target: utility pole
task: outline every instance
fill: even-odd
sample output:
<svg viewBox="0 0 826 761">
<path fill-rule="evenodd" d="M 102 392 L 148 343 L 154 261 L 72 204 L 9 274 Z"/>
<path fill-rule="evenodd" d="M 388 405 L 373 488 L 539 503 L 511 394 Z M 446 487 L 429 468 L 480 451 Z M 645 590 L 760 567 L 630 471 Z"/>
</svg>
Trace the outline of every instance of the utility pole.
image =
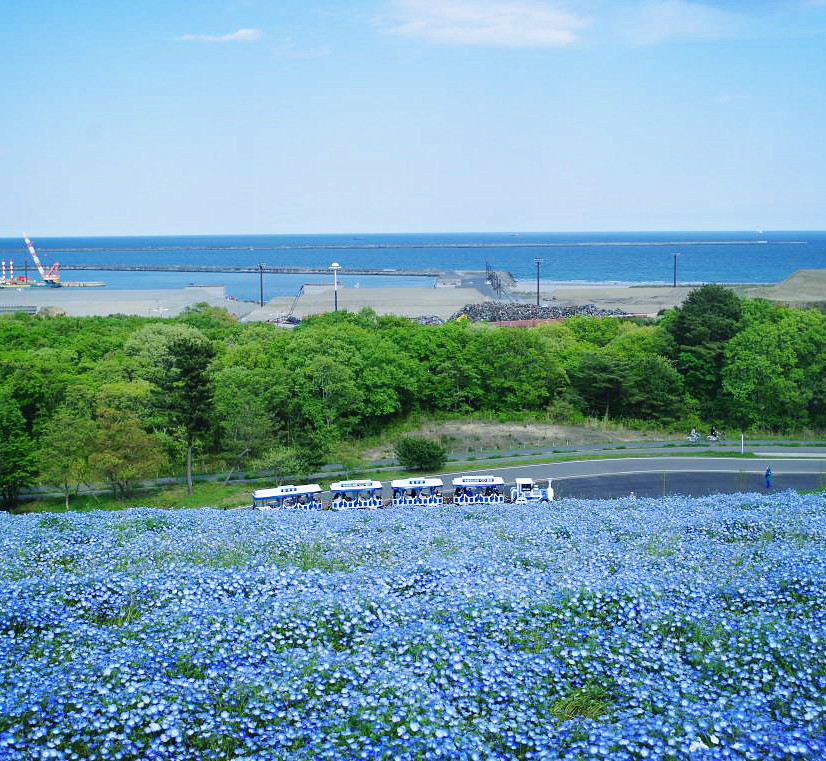
<svg viewBox="0 0 826 761">
<path fill-rule="evenodd" d="M 330 267 L 334 273 L 334 311 L 338 312 L 337 311 L 337 272 L 341 267 L 338 262 L 333 262 Z"/>
<path fill-rule="evenodd" d="M 674 253 L 673 256 L 674 260 L 673 261 L 673 287 L 676 288 L 677 286 L 677 258 L 681 255 L 678 253 Z"/>
<path fill-rule="evenodd" d="M 540 269 L 543 259 L 536 257 L 534 261 L 536 268 L 536 304 L 538 308 L 540 305 Z"/>
<path fill-rule="evenodd" d="M 260 263 L 258 264 L 260 279 L 260 307 L 264 306 L 263 276 L 265 263 Z"/>
</svg>

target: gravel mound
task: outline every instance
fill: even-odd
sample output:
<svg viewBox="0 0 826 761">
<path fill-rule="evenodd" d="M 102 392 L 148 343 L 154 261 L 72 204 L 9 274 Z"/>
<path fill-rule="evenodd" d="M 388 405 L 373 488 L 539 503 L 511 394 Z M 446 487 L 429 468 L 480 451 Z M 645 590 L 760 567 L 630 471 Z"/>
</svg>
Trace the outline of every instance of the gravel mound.
<svg viewBox="0 0 826 761">
<path fill-rule="evenodd" d="M 593 304 L 561 307 L 553 306 L 537 306 L 532 304 L 484 302 L 476 304 L 468 304 L 450 317 L 451 321 L 463 316 L 474 322 L 490 322 L 547 319 L 556 319 L 577 316 L 626 316 L 627 313 L 619 309 L 607 310 L 598 308 Z"/>
</svg>

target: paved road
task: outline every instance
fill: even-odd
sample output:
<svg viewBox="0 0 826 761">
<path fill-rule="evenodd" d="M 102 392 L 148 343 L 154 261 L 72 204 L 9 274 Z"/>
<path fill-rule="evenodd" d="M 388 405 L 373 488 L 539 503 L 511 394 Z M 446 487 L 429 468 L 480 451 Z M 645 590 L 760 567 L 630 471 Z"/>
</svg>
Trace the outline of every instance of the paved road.
<svg viewBox="0 0 826 761">
<path fill-rule="evenodd" d="M 460 472 L 440 474 L 448 489 L 452 479 L 458 475 L 484 473 L 502 476 L 506 482 L 512 484 L 515 478 L 554 479 L 554 489 L 558 497 L 595 498 L 623 497 L 633 493 L 639 496 L 661 496 L 672 494 L 699 496 L 724 492 L 765 491 L 763 474 L 770 463 L 774 474 L 773 489 L 826 490 L 826 453 L 809 447 L 792 458 L 787 449 L 767 457 L 752 458 L 660 456 L 569 461 L 528 465 L 489 464 L 480 468 L 470 463 Z M 84 490 L 80 493 L 102 493 L 108 489 L 101 485 L 96 490 Z M 389 478 L 385 483 L 384 498 L 390 498 Z M 58 497 L 62 494 L 38 490 L 37 494 Z M 265 486 L 260 483 L 249 485 L 250 491 Z M 196 480 L 218 480 L 219 476 L 207 476 Z M 163 479 L 168 482 L 181 479 Z"/>
<path fill-rule="evenodd" d="M 500 467 L 463 471 L 467 474 L 489 473 L 501 476 L 509 483 L 518 477 L 553 478 L 555 491 L 559 497 L 600 498 L 627 496 L 633 492 L 638 496 L 661 496 L 669 494 L 681 494 L 697 496 L 726 492 L 765 491 L 764 472 L 770 464 L 774 473 L 773 489 L 826 490 L 826 459 L 804 458 L 752 458 L 650 457 L 574 461 L 523 466 Z M 446 484 L 458 474 L 445 474 L 443 478 Z"/>
</svg>

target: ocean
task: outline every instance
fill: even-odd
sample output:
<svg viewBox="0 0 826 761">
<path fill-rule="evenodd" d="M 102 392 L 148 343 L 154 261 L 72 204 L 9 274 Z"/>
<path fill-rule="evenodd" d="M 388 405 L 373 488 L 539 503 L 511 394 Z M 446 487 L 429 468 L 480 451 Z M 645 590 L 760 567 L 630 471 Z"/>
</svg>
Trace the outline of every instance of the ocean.
<svg viewBox="0 0 826 761">
<path fill-rule="evenodd" d="M 335 260 L 344 268 L 483 270 L 486 265 L 511 272 L 517 279 L 535 279 L 535 258 L 542 258 L 540 279 L 550 283 L 672 283 L 674 254 L 678 252 L 678 278 L 680 282 L 777 283 L 801 268 L 826 268 L 826 232 L 749 232 L 587 233 L 525 233 L 278 235 L 31 238 L 45 265 L 110 264 L 240 266 L 300 266 L 327 267 Z M 100 280 L 112 288 L 175 288 L 192 283 L 225 284 L 228 294 L 239 299 L 258 299 L 258 275 L 242 273 L 65 271 L 63 280 Z M 342 275 L 340 281 L 347 287 L 432 287 L 432 278 Z M 325 281 L 332 275 L 265 275 L 266 297 L 295 294 L 303 283 Z M 23 272 L 25 262 L 33 270 L 21 238 L 0 238 L 0 258 L 14 261 L 16 274 Z"/>
</svg>

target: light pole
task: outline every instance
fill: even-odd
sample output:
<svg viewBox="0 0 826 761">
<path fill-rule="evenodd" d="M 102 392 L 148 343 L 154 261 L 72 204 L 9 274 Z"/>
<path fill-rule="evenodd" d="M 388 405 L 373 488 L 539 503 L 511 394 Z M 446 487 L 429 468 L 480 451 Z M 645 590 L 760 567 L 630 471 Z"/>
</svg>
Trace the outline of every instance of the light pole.
<svg viewBox="0 0 826 761">
<path fill-rule="evenodd" d="M 673 287 L 676 288 L 677 286 L 677 259 L 680 255 L 678 252 L 673 254 L 674 259 L 673 264 Z"/>
<path fill-rule="evenodd" d="M 265 263 L 262 262 L 258 264 L 260 280 L 260 297 L 259 299 L 260 307 L 264 306 L 263 276 Z"/>
<path fill-rule="evenodd" d="M 540 305 L 540 269 L 543 259 L 536 257 L 534 261 L 536 268 L 536 304 L 538 308 Z"/>
<path fill-rule="evenodd" d="M 340 264 L 337 262 L 333 262 L 330 266 L 334 273 L 334 311 L 337 311 L 337 273 L 340 268 Z"/>
</svg>

